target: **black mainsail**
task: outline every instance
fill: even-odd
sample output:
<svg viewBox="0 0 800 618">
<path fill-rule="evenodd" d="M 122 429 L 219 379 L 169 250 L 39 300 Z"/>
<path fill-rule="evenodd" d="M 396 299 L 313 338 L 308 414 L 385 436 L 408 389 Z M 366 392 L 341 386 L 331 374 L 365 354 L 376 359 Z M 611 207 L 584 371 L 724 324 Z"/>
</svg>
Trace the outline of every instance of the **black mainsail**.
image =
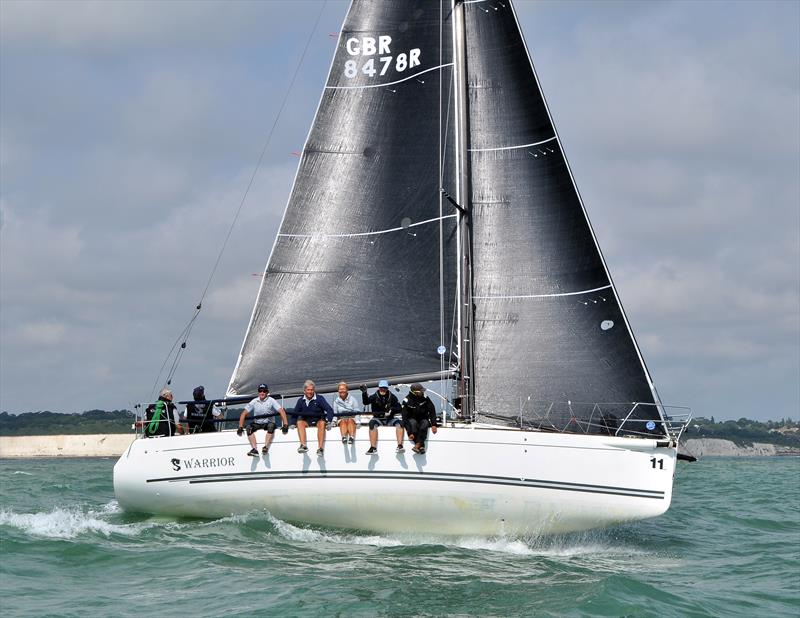
<svg viewBox="0 0 800 618">
<path fill-rule="evenodd" d="M 436 351 L 443 345 L 450 351 L 455 295 L 455 210 L 441 195 L 442 178 L 453 176 L 452 113 L 448 110 L 452 65 L 450 1 L 402 0 L 388 2 L 354 1 L 345 19 L 325 89 L 304 148 L 289 202 L 266 269 L 228 395 L 252 394 L 259 382 L 267 381 L 275 391 L 298 388 L 308 376 L 324 384 L 345 380 L 359 382 L 379 377 L 437 373 L 449 367 L 449 358 Z"/>
<path fill-rule="evenodd" d="M 346 17 L 322 99 L 306 143 L 282 225 L 271 254 L 228 394 L 251 394 L 260 381 L 269 381 L 274 390 L 296 389 L 307 376 L 324 383 L 443 372 L 458 362 L 471 411 L 509 418 L 536 411 L 541 402 L 564 430 L 587 431 L 587 424 L 569 426 L 570 419 L 629 415 L 641 421 L 661 419 L 657 396 L 616 293 L 565 158 L 510 1 L 394 0 L 354 0 Z M 458 197 L 458 208 L 441 198 L 440 188 Z"/>
</svg>

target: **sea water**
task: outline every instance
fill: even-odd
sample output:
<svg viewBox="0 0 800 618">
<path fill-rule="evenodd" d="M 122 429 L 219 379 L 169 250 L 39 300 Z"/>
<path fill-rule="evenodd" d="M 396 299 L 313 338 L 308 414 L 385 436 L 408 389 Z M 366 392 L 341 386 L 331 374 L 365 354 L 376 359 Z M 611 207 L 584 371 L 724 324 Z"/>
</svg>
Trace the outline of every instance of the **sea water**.
<svg viewBox="0 0 800 618">
<path fill-rule="evenodd" d="M 672 508 L 660 518 L 601 531 L 547 538 L 453 538 L 392 534 L 383 535 L 348 533 L 292 525 L 261 512 L 213 520 L 193 520 L 135 515 L 122 512 L 113 497 L 112 459 L 1 460 L 2 498 L 0 513 L 0 610 L 3 616 L 441 616 L 800 616 L 800 458 L 721 459 L 679 464 Z"/>
</svg>

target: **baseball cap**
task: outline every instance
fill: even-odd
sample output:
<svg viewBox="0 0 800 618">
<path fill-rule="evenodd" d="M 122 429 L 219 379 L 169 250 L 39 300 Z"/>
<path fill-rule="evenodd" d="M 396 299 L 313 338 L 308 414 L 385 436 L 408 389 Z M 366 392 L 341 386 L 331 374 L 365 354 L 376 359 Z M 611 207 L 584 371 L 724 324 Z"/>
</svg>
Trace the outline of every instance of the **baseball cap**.
<svg viewBox="0 0 800 618">
<path fill-rule="evenodd" d="M 411 392 L 420 394 L 424 393 L 425 389 L 420 383 L 413 383 L 410 387 Z"/>
<path fill-rule="evenodd" d="M 269 392 L 269 389 L 267 385 L 263 383 L 261 385 L 260 383 L 257 390 L 260 391 L 265 391 Z"/>
<path fill-rule="evenodd" d="M 389 388 L 389 384 L 388 380 L 384 379 L 383 379 L 378 382 L 378 388 Z"/>
</svg>

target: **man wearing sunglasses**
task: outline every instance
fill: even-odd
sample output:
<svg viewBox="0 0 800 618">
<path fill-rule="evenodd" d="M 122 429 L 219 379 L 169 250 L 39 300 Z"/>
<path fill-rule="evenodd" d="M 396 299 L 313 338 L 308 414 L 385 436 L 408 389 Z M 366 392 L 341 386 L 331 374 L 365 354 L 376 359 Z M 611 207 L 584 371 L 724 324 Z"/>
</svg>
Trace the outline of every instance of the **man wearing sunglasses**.
<svg viewBox="0 0 800 618">
<path fill-rule="evenodd" d="M 276 427 L 273 416 L 280 415 L 282 423 L 281 430 L 284 434 L 288 433 L 288 419 L 284 408 L 280 406 L 276 400 L 269 396 L 269 390 L 267 385 L 262 383 L 258 387 L 258 396 L 250 401 L 245 407 L 240 417 L 237 435 L 241 436 L 245 429 L 244 423 L 247 416 L 251 412 L 254 421 L 246 427 L 248 439 L 252 448 L 246 455 L 254 457 L 259 457 L 255 432 L 261 429 L 266 430 L 267 436 L 261 452 L 267 456 Z"/>
</svg>

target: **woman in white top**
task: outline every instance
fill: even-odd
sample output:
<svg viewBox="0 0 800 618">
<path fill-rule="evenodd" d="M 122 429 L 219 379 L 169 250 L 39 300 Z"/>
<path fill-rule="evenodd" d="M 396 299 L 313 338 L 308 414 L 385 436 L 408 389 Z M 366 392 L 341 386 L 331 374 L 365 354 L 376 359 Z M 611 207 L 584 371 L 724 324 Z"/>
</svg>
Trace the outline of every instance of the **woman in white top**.
<svg viewBox="0 0 800 618">
<path fill-rule="evenodd" d="M 341 433 L 343 444 L 353 444 L 354 442 L 357 425 L 356 415 L 361 413 L 363 409 L 361 405 L 349 392 L 347 383 L 341 381 L 338 385 L 338 396 L 334 398 L 333 407 L 335 417 L 339 417 L 338 423 Z"/>
</svg>

